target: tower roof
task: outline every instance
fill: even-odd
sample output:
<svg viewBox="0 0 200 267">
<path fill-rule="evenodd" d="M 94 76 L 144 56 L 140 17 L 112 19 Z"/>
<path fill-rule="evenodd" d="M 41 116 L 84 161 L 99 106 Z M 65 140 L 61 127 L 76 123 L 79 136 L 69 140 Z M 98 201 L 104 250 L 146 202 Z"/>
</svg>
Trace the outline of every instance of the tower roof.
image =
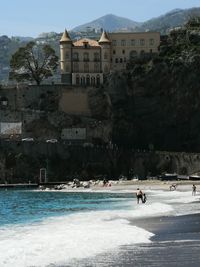
<svg viewBox="0 0 200 267">
<path fill-rule="evenodd" d="M 106 32 L 104 30 L 99 41 L 99 43 L 110 43 L 110 41 L 108 36 Z"/>
<path fill-rule="evenodd" d="M 64 30 L 66 31 L 64 31 L 62 36 L 60 40 L 60 44 L 62 42 L 72 42 L 72 40 L 70 38 L 68 33 L 66 29 Z"/>
</svg>

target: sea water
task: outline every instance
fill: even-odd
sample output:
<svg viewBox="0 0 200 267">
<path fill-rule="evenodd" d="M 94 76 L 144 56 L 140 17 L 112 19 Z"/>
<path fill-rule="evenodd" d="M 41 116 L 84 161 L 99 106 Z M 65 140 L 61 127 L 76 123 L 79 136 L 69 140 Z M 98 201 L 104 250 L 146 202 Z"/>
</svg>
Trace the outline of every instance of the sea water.
<svg viewBox="0 0 200 267">
<path fill-rule="evenodd" d="M 57 266 L 73 266 L 73 261 L 92 257 L 104 253 L 116 251 L 122 246 L 130 245 L 135 246 L 142 243 L 150 243 L 153 234 L 145 230 L 134 225 L 134 219 L 171 214 L 175 215 L 179 215 L 191 213 L 191 206 L 187 207 L 186 203 L 192 203 L 192 212 L 198 212 L 197 197 L 192 197 L 190 192 L 180 192 L 176 191 L 170 192 L 147 190 L 147 203 L 138 205 L 136 201 L 134 192 L 130 191 L 96 192 L 66 192 L 44 191 L 21 191 L 9 190 L 0 192 L 0 267 Z"/>
</svg>

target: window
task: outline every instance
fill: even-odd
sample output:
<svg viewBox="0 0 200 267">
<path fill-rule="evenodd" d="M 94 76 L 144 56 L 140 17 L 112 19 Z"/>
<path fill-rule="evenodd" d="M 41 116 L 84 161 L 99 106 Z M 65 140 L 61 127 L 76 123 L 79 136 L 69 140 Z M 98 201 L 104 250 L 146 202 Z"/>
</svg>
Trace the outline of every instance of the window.
<svg viewBox="0 0 200 267">
<path fill-rule="evenodd" d="M 113 46 L 116 46 L 117 45 L 117 41 L 115 40 L 113 40 L 112 43 Z"/>
<path fill-rule="evenodd" d="M 113 50 L 113 54 L 116 54 L 116 52 L 117 51 Z"/>
<path fill-rule="evenodd" d="M 89 65 L 90 64 L 86 63 L 84 65 L 84 72 L 89 72 Z"/>
<path fill-rule="evenodd" d="M 108 73 L 109 72 L 108 67 L 106 64 L 104 68 L 104 73 Z"/>
<path fill-rule="evenodd" d="M 84 48 L 89 48 L 89 44 L 86 40 L 84 43 L 83 41 Z"/>
<path fill-rule="evenodd" d="M 135 46 L 136 45 L 136 41 L 137 40 L 133 39 L 131 41 L 131 46 Z"/>
<path fill-rule="evenodd" d="M 144 39 L 140 39 L 140 45 L 143 46 L 145 45 L 145 40 Z"/>
<path fill-rule="evenodd" d="M 94 72 L 100 72 L 100 67 L 99 63 L 95 63 L 94 66 Z"/>
<path fill-rule="evenodd" d="M 74 54 L 73 52 L 73 59 L 74 61 L 78 61 L 79 59 L 79 55 L 76 51 Z"/>
<path fill-rule="evenodd" d="M 85 61 L 89 61 L 89 54 L 85 52 L 83 55 L 83 60 Z"/>
<path fill-rule="evenodd" d="M 68 72 L 69 72 L 69 65 L 67 64 L 65 68 L 65 71 Z"/>
<path fill-rule="evenodd" d="M 140 54 L 142 57 L 145 53 L 145 51 L 143 50 L 141 50 Z"/>
<path fill-rule="evenodd" d="M 121 40 L 121 46 L 126 46 L 126 40 Z"/>
<path fill-rule="evenodd" d="M 130 59 L 136 58 L 138 54 L 137 55 L 137 51 L 134 50 L 130 52 Z"/>
<path fill-rule="evenodd" d="M 79 64 L 76 62 L 75 61 L 73 65 L 74 67 L 73 71 L 75 72 L 79 72 Z"/>
<path fill-rule="evenodd" d="M 115 61 L 115 63 L 118 63 L 118 58 L 116 58 Z"/>
<path fill-rule="evenodd" d="M 104 55 L 104 59 L 108 59 L 108 55 L 105 51 Z"/>
<path fill-rule="evenodd" d="M 120 59 L 120 63 L 123 63 L 123 59 L 121 57 Z"/>
<path fill-rule="evenodd" d="M 154 45 L 154 39 L 149 39 L 149 44 L 150 46 Z"/>
<path fill-rule="evenodd" d="M 122 54 L 125 54 L 125 50 L 122 50 Z"/>
<path fill-rule="evenodd" d="M 100 57 L 99 53 L 95 52 L 97 53 L 94 53 L 94 61 L 100 61 Z"/>
<path fill-rule="evenodd" d="M 66 52 L 65 57 L 67 59 L 69 59 L 69 54 L 70 53 Z"/>
</svg>

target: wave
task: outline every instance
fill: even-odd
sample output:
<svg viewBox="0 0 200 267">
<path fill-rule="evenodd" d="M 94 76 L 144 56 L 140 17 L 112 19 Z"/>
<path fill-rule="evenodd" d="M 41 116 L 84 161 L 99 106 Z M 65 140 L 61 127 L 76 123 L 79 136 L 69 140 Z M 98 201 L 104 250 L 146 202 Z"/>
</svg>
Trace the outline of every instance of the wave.
<svg viewBox="0 0 200 267">
<path fill-rule="evenodd" d="M 144 243 L 148 243 L 153 234 L 130 224 L 128 220 L 124 218 L 117 218 L 113 219 L 113 213 L 110 217 L 110 212 L 107 211 L 107 217 L 105 212 L 91 212 L 75 214 L 63 217 L 48 219 L 39 224 L 25 225 L 27 226 L 14 226 L 7 228 L 5 227 L 0 229 L 0 234 L 1 238 L 0 243 L 0 249 L 1 267 L 9 267 L 18 266 L 23 267 L 32 266 L 43 267 L 52 264 L 60 265 L 65 264 L 71 260 L 76 259 L 87 258 L 106 251 L 115 249 L 122 245 Z"/>
<path fill-rule="evenodd" d="M 79 259 L 94 256 L 97 254 L 116 249 L 123 245 L 143 243 L 149 243 L 153 234 L 141 228 L 137 227 L 130 223 L 130 219 L 138 218 L 148 216 L 153 216 L 171 211 L 171 206 L 158 203 L 148 205 L 133 205 L 136 203 L 130 200 L 130 210 L 119 210 L 84 212 L 61 217 L 47 219 L 42 222 L 23 226 L 12 226 L 0 228 L 0 249 L 1 267 L 9 267 L 18 266 L 23 267 L 32 266 L 43 267 L 50 264 L 61 265 L 69 262 L 74 259 Z"/>
</svg>

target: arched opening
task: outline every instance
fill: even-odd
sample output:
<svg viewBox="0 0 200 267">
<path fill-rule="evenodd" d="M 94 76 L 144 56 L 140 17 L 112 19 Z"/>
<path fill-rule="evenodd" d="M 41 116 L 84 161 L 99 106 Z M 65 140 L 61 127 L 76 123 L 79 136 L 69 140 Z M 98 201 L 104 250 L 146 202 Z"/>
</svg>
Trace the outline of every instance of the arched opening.
<svg viewBox="0 0 200 267">
<path fill-rule="evenodd" d="M 81 76 L 81 85 L 85 85 L 85 77 L 83 76 Z"/>
<path fill-rule="evenodd" d="M 80 79 L 79 75 L 76 75 L 76 85 L 79 85 L 80 83 Z"/>
<path fill-rule="evenodd" d="M 95 77 L 93 75 L 91 78 L 91 85 L 95 85 Z"/>
<path fill-rule="evenodd" d="M 97 85 L 100 85 L 100 77 L 101 76 L 97 75 L 96 80 Z"/>
<path fill-rule="evenodd" d="M 86 77 L 86 85 L 90 85 L 90 76 L 88 74 Z"/>
</svg>

